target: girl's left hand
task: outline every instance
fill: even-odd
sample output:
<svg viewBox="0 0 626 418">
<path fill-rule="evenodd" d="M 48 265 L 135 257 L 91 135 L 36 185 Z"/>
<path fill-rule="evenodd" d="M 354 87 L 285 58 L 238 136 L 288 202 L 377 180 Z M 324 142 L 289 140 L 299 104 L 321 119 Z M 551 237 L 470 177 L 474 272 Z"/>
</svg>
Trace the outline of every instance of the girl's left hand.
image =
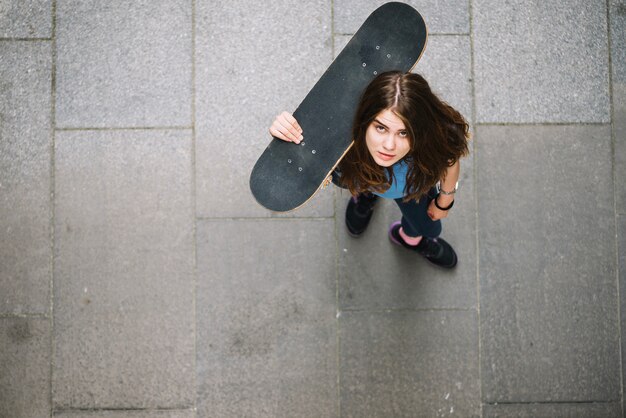
<svg viewBox="0 0 626 418">
<path fill-rule="evenodd" d="M 428 216 L 434 221 L 436 221 L 447 217 L 450 210 L 443 211 L 438 208 L 435 204 L 435 197 L 430 203 L 427 212 Z M 448 202 L 448 201 L 444 202 L 442 197 L 437 203 L 442 207 L 448 207 L 452 201 Z"/>
</svg>

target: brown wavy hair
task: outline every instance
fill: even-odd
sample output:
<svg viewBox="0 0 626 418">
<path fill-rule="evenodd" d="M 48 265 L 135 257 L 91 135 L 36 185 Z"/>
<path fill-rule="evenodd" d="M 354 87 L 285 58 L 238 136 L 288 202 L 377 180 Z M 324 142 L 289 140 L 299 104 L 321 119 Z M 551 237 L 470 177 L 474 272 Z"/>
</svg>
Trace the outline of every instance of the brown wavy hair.
<svg viewBox="0 0 626 418">
<path fill-rule="evenodd" d="M 403 160 L 408 164 L 405 193 L 405 201 L 413 199 L 418 200 L 438 181 L 443 179 L 447 169 L 462 157 L 468 154 L 469 125 L 461 114 L 436 96 L 431 90 L 426 80 L 418 74 L 394 71 L 380 74 L 366 88 L 361 98 L 353 121 L 352 136 L 354 143 L 338 166 L 341 184 L 349 189 L 353 195 L 367 191 L 383 192 L 390 187 L 394 175 L 392 167 L 383 167 L 378 165 L 368 151 L 365 135 L 367 129 L 379 113 L 387 109 L 392 110 L 404 123 L 410 143 L 410 150 Z"/>
</svg>

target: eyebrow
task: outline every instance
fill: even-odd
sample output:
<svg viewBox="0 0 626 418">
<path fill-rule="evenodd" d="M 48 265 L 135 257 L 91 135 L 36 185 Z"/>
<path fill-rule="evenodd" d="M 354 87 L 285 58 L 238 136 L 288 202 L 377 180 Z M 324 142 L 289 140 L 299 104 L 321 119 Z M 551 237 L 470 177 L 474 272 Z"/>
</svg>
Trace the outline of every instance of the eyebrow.
<svg viewBox="0 0 626 418">
<path fill-rule="evenodd" d="M 380 125 L 381 125 L 386 128 L 388 129 L 388 127 L 377 119 L 376 117 L 374 120 L 374 121 Z"/>
<path fill-rule="evenodd" d="M 381 122 L 376 118 L 375 117 L 374 122 L 375 122 L 379 124 L 385 128 L 388 129 L 390 128 Z M 400 129 L 400 131 L 408 132 L 406 128 L 402 128 L 404 129 Z"/>
</svg>

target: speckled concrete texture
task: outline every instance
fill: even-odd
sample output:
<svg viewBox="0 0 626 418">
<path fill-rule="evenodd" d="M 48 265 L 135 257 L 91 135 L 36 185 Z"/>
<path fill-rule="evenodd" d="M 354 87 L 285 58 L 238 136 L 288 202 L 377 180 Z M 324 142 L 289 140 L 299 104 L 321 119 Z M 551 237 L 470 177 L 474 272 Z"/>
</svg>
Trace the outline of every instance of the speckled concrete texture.
<svg viewBox="0 0 626 418">
<path fill-rule="evenodd" d="M 271 140 L 268 130 L 274 117 L 283 110 L 292 112 L 331 62 L 331 12 L 329 0 L 317 0 L 313 2 L 301 2 L 283 0 L 273 2 L 270 9 L 266 4 L 243 1 L 216 3 L 209 1 L 198 1 L 196 57 L 197 61 L 196 89 L 197 99 L 197 208 L 199 217 L 271 216 L 270 212 L 260 206 L 249 192 L 249 176 L 256 160 Z M 291 215 L 298 216 L 332 216 L 332 193 L 318 193 L 314 203 Z"/>
<path fill-rule="evenodd" d="M 610 403 L 580 404 L 573 403 L 553 404 L 512 404 L 489 405 L 485 407 L 483 417 L 486 418 L 552 418 L 556 417 L 579 418 L 615 418 L 622 417 L 622 411 L 620 402 L 614 402 Z"/>
<path fill-rule="evenodd" d="M 0 38 L 38 39 L 45 38 L 50 38 L 52 35 L 52 0 L 30 0 L 10 1 L 4 0 L 0 2 Z"/>
<path fill-rule="evenodd" d="M 198 349 L 197 353 L 198 375 L 198 416 L 303 417 L 313 415 L 323 417 L 334 416 L 338 400 L 336 357 L 337 349 L 335 303 L 335 261 L 333 219 L 298 220 L 278 219 L 265 221 L 251 220 L 204 221 L 198 223 Z"/>
<path fill-rule="evenodd" d="M 0 318 L 0 417 L 42 417 L 49 416 L 50 406 L 49 392 L 50 378 L 50 320 L 39 317 L 16 317 L 12 318 Z"/>
<path fill-rule="evenodd" d="M 192 121 L 191 84 L 192 50 L 191 2 L 184 0 L 172 0 L 122 2 L 118 0 L 103 2 L 95 1 L 57 0 L 56 101 L 56 125 L 61 128 L 144 127 L 190 126 Z"/>
<path fill-rule="evenodd" d="M 133 131 L 78 131 L 60 132 L 56 134 L 55 277 L 54 343 L 55 349 L 53 385 L 54 405 L 59 408 L 185 408 L 193 405 L 194 330 L 193 289 L 193 236 L 190 132 L 185 130 L 159 131 Z"/>
<path fill-rule="evenodd" d="M 479 415 L 480 405 L 478 401 L 480 390 L 478 376 L 477 323 L 475 311 L 419 311 L 415 312 L 396 311 L 392 312 L 343 312 L 339 320 L 342 342 L 340 355 L 342 391 L 341 400 L 341 417 L 421 417 L 454 416 L 470 417 Z"/>
<path fill-rule="evenodd" d="M 390 243 L 387 226 L 401 216 L 393 201 L 378 201 L 368 230 L 358 239 L 347 235 L 344 217 L 349 194 L 331 185 L 298 211 L 277 215 L 257 205 L 247 185 L 253 164 L 270 141 L 268 126 L 281 110 L 293 111 L 361 24 L 384 0 L 275 0 L 271 2 L 189 0 L 157 1 L 0 0 L 0 417 L 21 418 L 396 417 L 623 417 L 626 317 L 626 70 L 625 0 L 544 2 L 528 0 L 408 0 L 424 17 L 430 34 L 424 55 L 413 71 L 423 74 L 434 91 L 463 114 L 471 126 L 470 156 L 463 159 L 454 208 L 443 222 L 442 236 L 455 247 L 460 262 L 454 271 L 439 270 L 415 253 Z"/>
<path fill-rule="evenodd" d="M 605 3 L 580 0 L 569 0 L 565 2 L 534 2 L 530 0 L 517 0 L 503 3 L 497 0 L 473 0 L 473 27 L 477 123 L 538 123 L 557 122 L 588 123 L 610 123 L 607 12 Z"/>
<path fill-rule="evenodd" d="M 52 54 L 50 43 L 45 41 L 27 42 L 6 41 L 0 43 L 0 272 L 0 313 L 47 313 L 49 309 L 49 293 L 51 274 L 50 216 L 51 212 L 50 195 L 51 188 L 50 171 L 50 161 L 52 137 L 51 114 L 51 90 Z"/>
<path fill-rule="evenodd" d="M 518 127 L 492 126 L 478 128 L 477 135 L 480 262 L 480 290 L 483 398 L 490 403 L 587 401 L 592 400 L 616 401 L 620 399 L 619 336 L 616 330 L 619 325 L 615 257 L 615 225 L 610 164 L 611 154 L 609 126 L 574 126 Z M 502 199 L 512 189 L 514 194 Z"/>
<path fill-rule="evenodd" d="M 55 413 L 54 418 L 195 418 L 195 410 L 151 410 L 137 411 L 127 410 L 125 411 L 70 411 Z"/>
<path fill-rule="evenodd" d="M 410 0 L 405 2 L 420 11 L 426 22 L 429 34 L 465 34 L 469 33 L 469 0 L 440 1 L 436 0 Z M 387 1 L 381 0 L 334 0 L 334 31 L 338 34 L 353 34 L 372 11 Z"/>
</svg>

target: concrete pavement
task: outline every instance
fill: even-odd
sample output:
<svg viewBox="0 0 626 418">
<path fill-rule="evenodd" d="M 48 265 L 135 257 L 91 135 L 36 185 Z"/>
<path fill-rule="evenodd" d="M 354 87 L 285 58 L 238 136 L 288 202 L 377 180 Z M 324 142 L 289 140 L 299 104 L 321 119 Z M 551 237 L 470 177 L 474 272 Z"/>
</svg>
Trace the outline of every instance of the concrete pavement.
<svg viewBox="0 0 626 418">
<path fill-rule="evenodd" d="M 267 129 L 276 112 L 294 109 L 369 13 L 383 2 L 371 0 L 250 1 L 164 0 L 148 1 L 0 0 L 0 418 L 45 417 L 142 418 L 243 417 L 623 417 L 623 351 L 626 225 L 626 5 L 622 0 L 553 2 L 478 0 L 410 0 L 425 17 L 430 34 L 426 52 L 415 70 L 425 75 L 435 91 L 464 114 L 473 126 L 472 155 L 463 161 L 458 199 L 443 231 L 460 256 L 455 272 L 441 271 L 388 242 L 387 226 L 400 215 L 393 202 L 380 202 L 366 235 L 356 240 L 346 234 L 342 218 L 348 194 L 330 188 L 321 192 L 304 209 L 285 215 L 272 214 L 255 203 L 246 186 L 253 163 L 269 141 Z"/>
</svg>

